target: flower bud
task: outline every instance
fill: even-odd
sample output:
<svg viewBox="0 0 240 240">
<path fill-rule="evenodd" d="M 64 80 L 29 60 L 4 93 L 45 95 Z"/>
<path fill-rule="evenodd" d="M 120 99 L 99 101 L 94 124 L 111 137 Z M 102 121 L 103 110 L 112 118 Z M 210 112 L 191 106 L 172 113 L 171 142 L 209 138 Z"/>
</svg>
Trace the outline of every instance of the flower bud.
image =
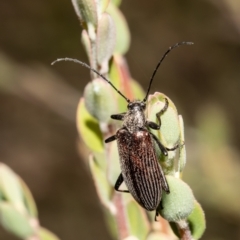
<svg viewBox="0 0 240 240">
<path fill-rule="evenodd" d="M 159 212 L 163 218 L 164 218 L 170 222 L 175 222 L 186 219 L 190 215 L 194 208 L 194 197 L 192 191 L 188 185 L 180 179 L 172 176 L 166 176 L 170 191 L 169 195 L 168 193 L 163 192 L 162 201 L 162 205 L 163 209 L 160 209 L 160 205 L 159 208 Z"/>
<path fill-rule="evenodd" d="M 85 88 L 84 93 L 85 105 L 90 114 L 98 120 L 98 121 L 103 122 L 107 122 L 110 120 L 110 116 L 114 111 L 116 108 L 115 100 L 113 99 L 113 95 L 112 90 L 108 83 L 103 80 L 99 78 L 97 78 L 90 82 L 89 82 Z"/>
</svg>

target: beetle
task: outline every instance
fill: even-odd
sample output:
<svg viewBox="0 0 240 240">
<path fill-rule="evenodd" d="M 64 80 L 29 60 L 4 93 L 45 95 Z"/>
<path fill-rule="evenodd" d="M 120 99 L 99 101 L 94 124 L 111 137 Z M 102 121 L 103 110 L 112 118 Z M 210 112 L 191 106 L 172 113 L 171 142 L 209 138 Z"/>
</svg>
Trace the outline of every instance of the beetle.
<svg viewBox="0 0 240 240">
<path fill-rule="evenodd" d="M 149 128 L 156 130 L 160 130 L 161 124 L 161 117 L 167 109 L 169 104 L 168 99 L 165 97 L 165 105 L 156 115 L 158 123 L 153 122 L 146 120 L 145 114 L 146 104 L 152 83 L 155 75 L 159 67 L 164 59 L 171 50 L 181 45 L 192 45 L 192 42 L 180 42 L 170 47 L 164 54 L 158 63 L 151 77 L 146 95 L 143 100 L 135 100 L 131 101 L 120 92 L 107 78 L 85 63 L 78 60 L 77 59 L 65 58 L 58 59 L 51 64 L 60 61 L 73 61 L 91 70 L 112 86 L 128 103 L 127 108 L 127 112 L 111 115 L 111 119 L 123 121 L 122 127 L 118 130 L 115 135 L 110 137 L 105 140 L 105 144 L 116 140 L 117 142 L 118 150 L 120 158 L 120 162 L 121 172 L 114 186 L 115 190 L 121 192 L 129 192 L 138 203 L 141 206 L 148 211 L 152 211 L 157 209 L 159 205 L 162 207 L 161 200 L 163 189 L 166 193 L 170 193 L 169 187 L 165 176 L 158 159 L 154 143 L 156 143 L 164 156 L 168 156 L 168 151 L 176 150 L 179 146 L 178 144 L 172 148 L 168 148 L 163 145 L 154 134 L 149 131 Z M 120 190 L 119 187 L 124 181 L 128 190 Z"/>
</svg>

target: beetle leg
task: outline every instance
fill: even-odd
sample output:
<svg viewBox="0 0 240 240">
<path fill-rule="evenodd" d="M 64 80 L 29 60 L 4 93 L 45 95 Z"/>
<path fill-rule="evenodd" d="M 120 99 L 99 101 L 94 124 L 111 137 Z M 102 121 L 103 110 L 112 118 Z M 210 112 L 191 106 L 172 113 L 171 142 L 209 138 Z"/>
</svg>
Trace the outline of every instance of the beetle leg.
<svg viewBox="0 0 240 240">
<path fill-rule="evenodd" d="M 164 146 L 163 145 L 153 133 L 149 132 L 153 138 L 156 142 L 163 154 L 166 156 L 168 155 L 167 148 Z"/>
<path fill-rule="evenodd" d="M 161 123 L 160 125 L 159 125 L 154 122 L 150 121 L 146 121 L 146 125 L 151 128 L 155 130 L 159 130 L 160 128 Z"/>
<path fill-rule="evenodd" d="M 157 208 L 155 214 L 155 221 L 159 221 L 157 219 L 160 214 L 159 214 L 158 210 L 163 210 L 164 208 L 163 207 L 162 200 L 161 200 L 158 207 Z"/>
<path fill-rule="evenodd" d="M 160 206 L 160 210 L 161 210 L 165 209 L 163 207 L 162 201 L 161 199 L 159 206 Z"/>
<path fill-rule="evenodd" d="M 117 120 L 123 120 L 124 116 L 126 113 L 125 112 L 123 113 L 115 114 L 111 115 L 111 118 Z"/>
<path fill-rule="evenodd" d="M 159 126 L 158 124 L 160 130 L 161 122 L 160 116 L 163 114 L 164 114 L 164 113 L 167 109 L 169 105 L 168 99 L 166 97 L 165 100 L 165 104 L 163 108 L 156 114 L 156 116 L 158 120 Z"/>
<path fill-rule="evenodd" d="M 151 128 L 155 130 L 159 130 L 161 126 L 161 121 L 160 116 L 167 110 L 169 103 L 167 98 L 165 98 L 165 104 L 163 108 L 157 113 L 156 112 L 157 121 L 158 119 L 158 124 L 154 122 L 148 121 L 146 121 L 146 125 Z"/>
<path fill-rule="evenodd" d="M 122 174 L 123 173 L 121 173 L 118 178 L 115 184 L 114 188 L 116 191 L 129 193 L 129 191 L 127 190 L 119 190 L 120 185 L 122 184 L 124 180 Z"/>
<path fill-rule="evenodd" d="M 115 135 L 110 137 L 106 139 L 105 138 L 105 143 L 108 143 L 117 139 L 116 136 L 117 135 Z"/>
<path fill-rule="evenodd" d="M 166 178 L 161 166 L 160 165 L 161 179 L 162 188 L 168 195 L 170 192 L 170 191 Z"/>
<path fill-rule="evenodd" d="M 169 151 L 173 151 L 177 149 L 178 147 L 179 149 L 179 144 L 176 144 L 174 147 L 170 148 L 166 148 L 168 152 Z"/>
<path fill-rule="evenodd" d="M 156 210 L 155 215 L 155 221 L 158 222 L 157 218 L 159 215 L 158 210 Z M 161 205 L 161 202 L 160 203 Z"/>
<path fill-rule="evenodd" d="M 186 144 L 183 142 L 182 141 L 181 145 L 177 144 L 172 148 L 165 148 L 169 151 L 173 151 L 177 149 L 177 148 L 181 148 Z"/>
</svg>

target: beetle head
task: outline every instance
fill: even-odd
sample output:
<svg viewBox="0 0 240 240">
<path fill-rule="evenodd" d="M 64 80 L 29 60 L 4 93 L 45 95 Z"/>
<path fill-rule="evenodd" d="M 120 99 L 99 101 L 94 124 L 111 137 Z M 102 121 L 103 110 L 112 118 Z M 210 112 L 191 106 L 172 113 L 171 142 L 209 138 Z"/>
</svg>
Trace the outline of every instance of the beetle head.
<svg viewBox="0 0 240 240">
<path fill-rule="evenodd" d="M 127 107 L 129 111 L 130 110 L 139 111 L 144 111 L 146 108 L 146 103 L 144 101 L 138 100 L 134 100 L 136 101 L 129 102 Z"/>
</svg>

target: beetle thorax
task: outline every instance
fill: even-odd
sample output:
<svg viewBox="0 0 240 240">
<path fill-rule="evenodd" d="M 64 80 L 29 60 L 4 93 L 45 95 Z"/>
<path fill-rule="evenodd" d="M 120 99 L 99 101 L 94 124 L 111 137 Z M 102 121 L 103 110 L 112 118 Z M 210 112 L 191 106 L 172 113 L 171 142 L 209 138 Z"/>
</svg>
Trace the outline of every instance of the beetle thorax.
<svg viewBox="0 0 240 240">
<path fill-rule="evenodd" d="M 123 127 L 126 127 L 131 133 L 139 131 L 139 129 L 141 129 L 145 128 L 145 124 L 146 122 L 144 113 L 145 107 L 146 107 L 145 102 L 137 100 L 136 101 L 130 102 L 128 105 L 128 110 L 124 117 L 123 122 Z"/>
</svg>

